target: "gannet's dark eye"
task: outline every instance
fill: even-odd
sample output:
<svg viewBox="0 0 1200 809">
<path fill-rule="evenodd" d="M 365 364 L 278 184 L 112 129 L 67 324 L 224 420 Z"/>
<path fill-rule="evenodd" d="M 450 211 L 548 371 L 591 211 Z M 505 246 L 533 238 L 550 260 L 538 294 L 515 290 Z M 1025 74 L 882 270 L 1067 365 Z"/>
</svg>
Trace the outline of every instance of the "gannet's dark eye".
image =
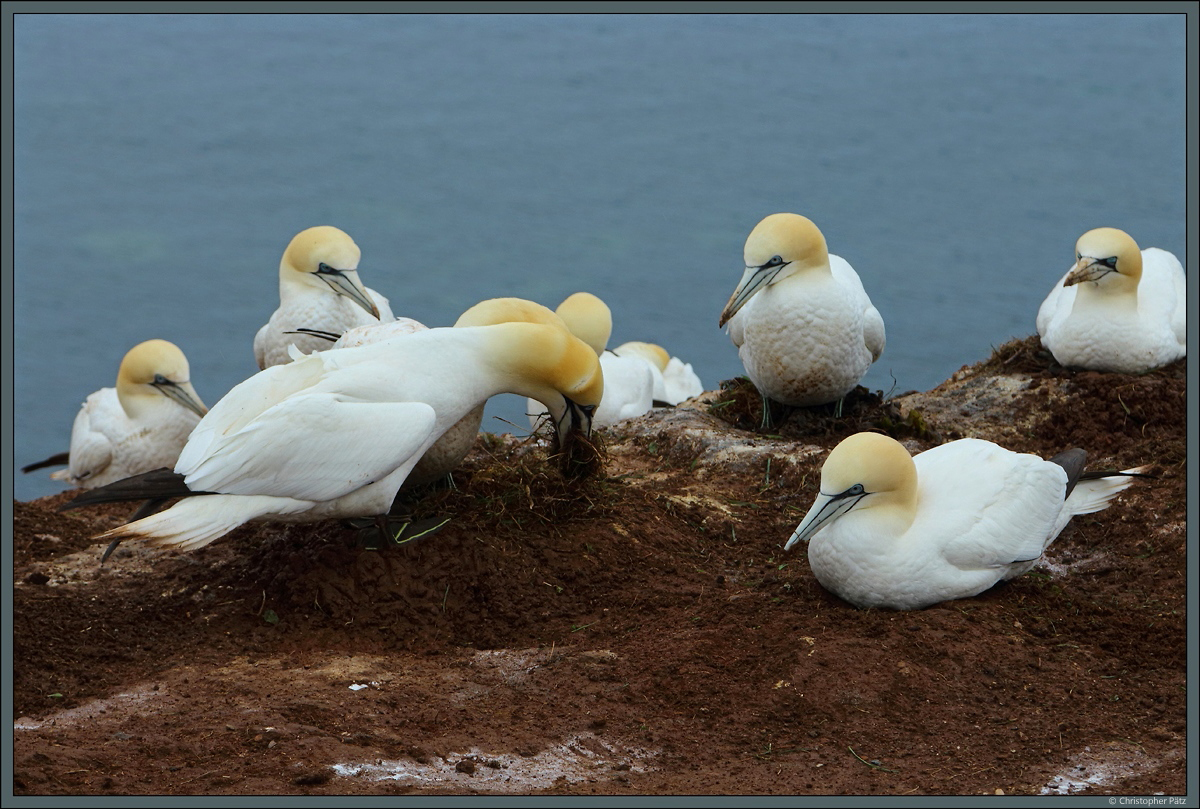
<svg viewBox="0 0 1200 809">
<path fill-rule="evenodd" d="M 318 272 L 322 273 L 329 274 L 337 273 L 338 271 L 321 261 L 318 268 Z"/>
<path fill-rule="evenodd" d="M 1107 266 L 1114 269 L 1117 262 L 1117 257 L 1113 256 L 1115 257 L 1110 257 L 1103 260 L 1103 263 Z"/>
<path fill-rule="evenodd" d="M 156 373 L 154 380 L 152 384 L 159 385 L 170 384 L 170 380 L 160 374 Z"/>
<path fill-rule="evenodd" d="M 1077 261 L 1081 259 L 1082 258 L 1082 254 L 1079 252 L 1077 252 L 1076 255 Z"/>
<path fill-rule="evenodd" d="M 769 263 L 770 265 L 775 266 L 785 263 L 784 262 L 780 255 L 776 255 L 772 257 Z"/>
<path fill-rule="evenodd" d="M 845 491 L 845 495 L 859 495 L 864 493 L 864 488 L 862 484 L 856 484 Z"/>
</svg>

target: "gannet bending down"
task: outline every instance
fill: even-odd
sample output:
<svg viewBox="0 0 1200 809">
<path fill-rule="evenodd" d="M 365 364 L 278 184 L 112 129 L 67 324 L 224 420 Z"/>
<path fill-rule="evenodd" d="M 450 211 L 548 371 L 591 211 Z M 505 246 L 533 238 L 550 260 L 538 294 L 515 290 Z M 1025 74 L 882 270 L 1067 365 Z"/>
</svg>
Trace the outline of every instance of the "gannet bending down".
<svg viewBox="0 0 1200 809">
<path fill-rule="evenodd" d="M 559 423 L 561 434 L 589 431 L 591 414 L 603 393 L 603 382 L 594 351 L 559 326 L 519 322 L 476 327 L 428 329 L 359 347 L 327 350 L 266 369 L 233 388 L 195 428 L 172 473 L 162 469 L 77 498 L 70 507 L 113 499 L 185 497 L 171 508 L 104 533 L 100 538 L 114 540 L 138 538 L 183 550 L 201 548 L 249 520 L 315 521 L 328 518 L 386 516 L 405 477 L 438 437 L 487 398 L 502 391 L 566 402 L 569 416 Z"/>
<path fill-rule="evenodd" d="M 650 365 L 654 376 L 654 400 L 675 406 L 704 392 L 703 384 L 695 373 L 690 363 L 685 363 L 677 357 L 672 356 L 662 347 L 656 344 L 638 341 L 629 341 L 613 350 L 616 355 L 625 357 L 632 356 L 640 357 Z"/>
<path fill-rule="evenodd" d="M 884 321 L 871 302 L 857 274 L 845 260 L 829 253 L 822 232 L 807 218 L 790 212 L 768 215 L 751 232 L 744 246 L 745 273 L 720 316 L 719 325 L 730 324 L 729 332 L 749 377 L 765 399 L 793 406 L 813 406 L 837 401 L 852 390 L 885 348 Z"/>
<path fill-rule="evenodd" d="M 1075 448 L 1047 461 L 1031 454 L 1018 454 L 981 439 L 961 439 L 913 456 L 897 441 L 877 433 L 858 433 L 842 441 L 828 456 L 821 471 L 820 494 L 783 549 L 809 539 L 808 556 L 814 575 L 825 588 L 860 608 L 918 609 L 946 600 L 969 597 L 1029 570 L 1073 516 L 1101 510 L 1145 468 L 1107 474 L 1083 473 L 1086 453 Z"/>
<path fill-rule="evenodd" d="M 104 388 L 88 396 L 74 420 L 69 451 L 23 468 L 25 472 L 66 462 L 68 468 L 51 473 L 51 477 L 88 490 L 143 472 L 174 464 L 190 433 L 207 410 L 190 382 L 188 361 L 179 347 L 165 340 L 153 339 L 138 344 L 127 352 L 120 365 L 115 388 Z"/>
<path fill-rule="evenodd" d="M 1114 228 L 1099 228 L 1084 233 L 1076 243 L 1076 262 L 1039 307 L 1036 324 L 1042 343 L 1060 364 L 1070 367 L 1121 373 L 1138 373 L 1162 366 L 1186 356 L 1186 277 L 1179 260 L 1169 252 L 1156 248 L 1141 249 L 1127 233 Z"/>
<path fill-rule="evenodd" d="M 594 415 L 593 427 L 607 427 L 627 419 L 639 416 L 652 409 L 654 398 L 654 377 L 650 365 L 640 358 L 619 356 L 606 350 L 612 327 L 611 310 L 600 298 L 590 293 L 577 292 L 565 299 L 554 311 L 573 334 L 592 347 L 598 355 L 604 378 L 604 397 Z M 547 410 L 541 403 L 530 400 L 528 413 L 531 425 L 535 428 Z M 556 421 L 560 415 L 552 406 L 550 410 Z"/>
<path fill-rule="evenodd" d="M 359 248 L 346 233 L 333 226 L 318 226 L 302 231 L 293 238 L 282 256 L 279 272 L 280 305 L 254 338 L 254 352 L 258 367 L 262 369 L 289 362 L 288 346 L 295 344 L 304 353 L 327 350 L 331 344 L 319 336 L 295 333 L 297 329 L 304 328 L 339 335 L 355 327 L 394 319 L 387 299 L 363 285 L 358 276 Z"/>
</svg>

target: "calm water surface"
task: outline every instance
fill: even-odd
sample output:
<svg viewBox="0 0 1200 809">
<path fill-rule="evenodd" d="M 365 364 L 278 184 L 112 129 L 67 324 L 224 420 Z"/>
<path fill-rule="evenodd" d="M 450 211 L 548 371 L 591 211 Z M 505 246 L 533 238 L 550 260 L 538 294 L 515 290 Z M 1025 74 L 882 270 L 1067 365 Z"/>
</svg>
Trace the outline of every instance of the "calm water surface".
<svg viewBox="0 0 1200 809">
<path fill-rule="evenodd" d="M 742 272 L 742 242 L 757 220 L 777 210 L 806 213 L 823 229 L 831 249 L 854 265 L 887 324 L 888 349 L 863 382 L 886 392 L 928 388 L 1011 337 L 1031 334 L 1037 305 L 1071 262 L 1076 236 L 1094 226 L 1113 225 L 1183 258 L 1185 247 L 1185 22 L 1183 16 L 423 16 L 119 16 L 21 15 L 15 19 L 14 460 L 18 466 L 68 448 L 72 420 L 86 394 L 113 383 L 124 351 L 151 336 L 175 341 L 190 358 L 194 386 L 209 405 L 256 370 L 250 341 L 278 303 L 277 262 L 291 235 L 314 224 L 335 224 L 362 247 L 361 277 L 390 299 L 395 312 L 440 327 L 483 298 L 514 294 L 553 306 L 580 288 L 604 297 L 615 313 L 613 345 L 632 339 L 656 341 L 692 363 L 709 389 L 743 371 L 716 318 Z M 504 396 L 491 404 L 485 429 L 511 431 L 499 417 L 525 425 L 522 400 Z M 14 479 L 19 500 L 62 490 L 42 471 Z"/>
</svg>

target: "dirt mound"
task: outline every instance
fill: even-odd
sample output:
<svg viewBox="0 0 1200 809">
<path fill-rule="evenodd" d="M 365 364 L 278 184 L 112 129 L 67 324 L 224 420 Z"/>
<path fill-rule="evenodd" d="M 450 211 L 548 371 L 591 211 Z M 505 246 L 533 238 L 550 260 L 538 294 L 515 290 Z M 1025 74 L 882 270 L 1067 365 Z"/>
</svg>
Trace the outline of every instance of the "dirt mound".
<svg viewBox="0 0 1200 809">
<path fill-rule="evenodd" d="M 1186 622 L 1185 363 L 1138 377 L 1070 372 L 1039 358 L 1035 344 L 1018 340 L 933 391 L 890 399 L 861 389 L 846 398 L 840 418 L 822 409 L 791 415 L 771 435 L 757 433 L 758 395 L 737 380 L 678 408 L 661 410 L 604 432 L 601 474 L 565 480 L 540 443 L 482 435 L 453 484 L 403 496 L 394 512 L 417 521 L 450 519 L 438 532 L 398 546 L 344 523 L 248 526 L 190 555 L 124 544 L 102 568 L 95 534 L 124 520 L 132 505 L 56 512 L 70 494 L 14 505 L 14 781 L 17 794 L 996 794 L 1183 794 L 1186 789 Z M 1031 573 L 979 595 L 914 612 L 859 611 L 820 588 L 801 553 L 782 554 L 781 545 L 809 506 L 825 453 L 847 434 L 867 427 L 893 433 L 915 451 L 968 434 L 1048 457 L 1071 445 L 1085 448 L 1096 466 L 1154 465 L 1155 481 L 1140 481 L 1105 511 L 1076 518 Z"/>
</svg>

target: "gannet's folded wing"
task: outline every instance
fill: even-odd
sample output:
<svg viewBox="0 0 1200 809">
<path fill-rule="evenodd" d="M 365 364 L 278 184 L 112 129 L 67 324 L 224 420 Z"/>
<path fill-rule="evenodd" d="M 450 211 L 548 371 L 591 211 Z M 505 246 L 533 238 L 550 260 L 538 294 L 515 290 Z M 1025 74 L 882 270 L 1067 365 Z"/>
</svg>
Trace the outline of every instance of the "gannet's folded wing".
<svg viewBox="0 0 1200 809">
<path fill-rule="evenodd" d="M 206 456 L 186 472 L 185 482 L 192 490 L 234 494 L 279 496 L 320 502 L 336 499 L 390 474 L 431 443 L 436 414 L 429 405 L 418 402 L 363 402 L 332 393 L 297 394 L 270 408 L 237 431 L 213 441 Z"/>
</svg>

